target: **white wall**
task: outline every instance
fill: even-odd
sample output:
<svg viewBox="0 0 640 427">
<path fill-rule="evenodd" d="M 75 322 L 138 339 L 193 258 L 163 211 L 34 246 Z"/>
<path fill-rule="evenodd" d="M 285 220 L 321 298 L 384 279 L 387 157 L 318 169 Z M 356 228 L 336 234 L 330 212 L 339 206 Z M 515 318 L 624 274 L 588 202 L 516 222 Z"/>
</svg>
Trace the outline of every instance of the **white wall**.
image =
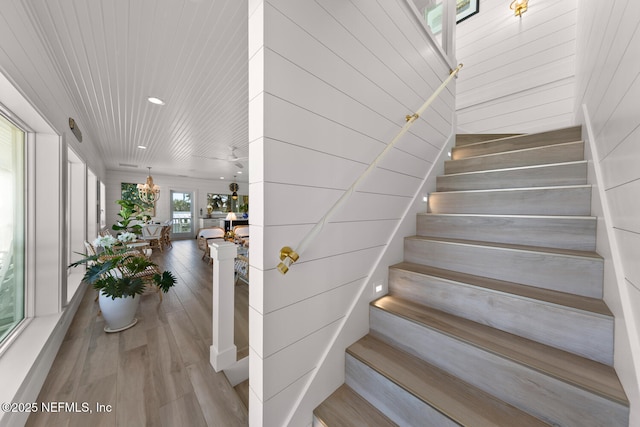
<svg viewBox="0 0 640 427">
<path fill-rule="evenodd" d="M 405 115 L 416 110 L 448 74 L 449 67 L 431 46 L 404 0 L 373 2 L 362 0 L 324 0 L 301 2 L 294 0 L 249 1 L 250 151 L 251 249 L 250 342 L 250 425 L 310 425 L 312 409 L 344 381 L 344 347 L 369 331 L 367 304 L 373 297 L 373 281 L 386 283 L 386 269 L 372 273 L 378 258 L 387 250 L 388 241 L 451 131 L 454 86 L 448 89 L 383 163 L 367 179 L 285 277 L 276 270 L 280 248 L 287 245 L 294 247 L 403 126 Z M 402 260 L 401 244 L 386 259 Z M 339 332 L 347 314 L 351 321 Z M 316 376 L 325 363 L 332 366 Z"/>
<path fill-rule="evenodd" d="M 582 123 L 590 126 L 591 134 L 585 135 L 595 147 L 594 162 L 601 174 L 600 190 L 611 223 L 599 222 L 599 236 L 608 239 L 611 249 L 605 248 L 605 300 L 616 316 L 616 333 L 615 366 L 631 402 L 632 411 L 630 425 L 640 425 L 640 393 L 638 386 L 640 363 L 640 217 L 640 101 L 640 11 L 634 0 L 616 0 L 609 2 L 585 0 L 579 2 L 576 87 L 575 108 Z M 616 276 L 613 271 L 613 266 L 617 266 Z"/>
<path fill-rule="evenodd" d="M 485 133 L 534 132 L 571 126 L 573 122 L 573 101 L 575 82 L 575 46 L 577 11 L 577 0 L 537 0 L 529 2 L 529 10 L 518 19 L 509 8 L 509 2 L 501 0 L 481 0 L 479 13 L 457 25 L 456 52 L 458 62 L 465 64 L 458 79 L 456 104 L 458 129 L 459 133 Z"/>
<path fill-rule="evenodd" d="M 206 214 L 207 199 L 207 193 L 231 194 L 229 188 L 230 180 L 211 180 L 155 174 L 152 170 L 152 176 L 155 184 L 160 186 L 160 197 L 156 205 L 156 220 L 163 221 L 170 219 L 171 214 L 170 207 L 170 190 L 189 192 L 194 192 L 193 199 L 195 201 L 194 212 L 196 219 L 196 223 L 194 227 L 194 236 L 197 231 L 197 219 L 201 207 Z M 110 170 L 107 173 L 106 188 L 106 227 L 110 229 L 118 219 L 119 206 L 114 201 L 121 199 L 121 183 L 145 183 L 148 171 L 127 172 Z M 248 184 L 239 182 L 239 195 L 248 195 Z M 252 205 L 249 199 L 250 210 Z"/>
</svg>

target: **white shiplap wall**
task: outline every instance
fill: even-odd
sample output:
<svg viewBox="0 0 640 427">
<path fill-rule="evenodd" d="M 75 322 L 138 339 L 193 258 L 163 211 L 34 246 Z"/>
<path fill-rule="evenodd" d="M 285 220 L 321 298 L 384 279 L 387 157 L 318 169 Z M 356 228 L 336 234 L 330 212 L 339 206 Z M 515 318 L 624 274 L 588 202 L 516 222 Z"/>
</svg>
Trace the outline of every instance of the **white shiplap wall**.
<svg viewBox="0 0 640 427">
<path fill-rule="evenodd" d="M 640 392 L 637 381 L 640 371 L 640 190 L 640 68 L 640 9 L 634 0 L 616 0 L 609 2 L 584 0 L 579 3 L 578 26 L 578 40 L 575 109 L 584 114 L 583 122 L 587 121 L 591 126 L 592 134 L 582 136 L 591 138 L 595 146 L 594 156 L 602 175 L 602 185 L 611 220 L 610 224 L 605 224 L 617 247 L 604 258 L 608 261 L 618 253 L 621 267 L 618 278 L 612 276 L 609 281 L 614 284 L 605 283 L 605 299 L 616 316 L 616 368 L 630 400 L 632 409 L 630 425 L 640 425 Z"/>
<path fill-rule="evenodd" d="M 529 2 L 529 10 L 520 18 L 514 17 L 508 2 L 501 0 L 481 0 L 479 13 L 457 25 L 456 50 L 457 60 L 465 65 L 458 80 L 456 104 L 458 133 L 534 132 L 570 126 L 573 119 L 573 100 L 575 84 L 575 47 L 577 11 L 577 0 L 538 0 Z"/>
<path fill-rule="evenodd" d="M 386 280 L 383 272 L 370 275 L 404 213 L 451 132 L 454 86 L 449 88 L 351 198 L 285 277 L 275 270 L 281 246 L 295 246 L 403 126 L 405 114 L 416 110 L 447 76 L 449 67 L 437 54 L 403 0 L 373 2 L 362 0 L 319 0 L 308 2 L 289 0 L 249 1 L 250 194 L 252 222 L 250 320 L 250 425 L 309 425 L 313 408 L 344 380 L 344 347 L 368 331 L 367 305 L 373 294 L 370 280 Z M 341 332 L 342 322 L 353 307 L 353 312 Z M 323 363 L 332 367 L 315 376 Z M 395 259 L 403 257 L 400 244 Z M 336 345 L 328 348 L 337 335 Z"/>
</svg>

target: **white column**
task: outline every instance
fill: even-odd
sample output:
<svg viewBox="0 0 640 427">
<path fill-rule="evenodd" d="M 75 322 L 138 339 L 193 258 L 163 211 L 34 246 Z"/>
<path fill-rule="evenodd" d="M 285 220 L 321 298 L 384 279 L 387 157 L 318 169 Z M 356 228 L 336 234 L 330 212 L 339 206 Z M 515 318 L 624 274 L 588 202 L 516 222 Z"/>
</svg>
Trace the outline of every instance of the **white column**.
<svg viewBox="0 0 640 427">
<path fill-rule="evenodd" d="M 234 340 L 234 261 L 237 255 L 237 246 L 233 243 L 221 242 L 209 244 L 211 256 L 213 260 L 213 301 L 212 308 L 213 312 L 212 329 L 213 343 L 210 348 L 210 362 L 216 373 L 236 363 L 237 351 Z"/>
</svg>

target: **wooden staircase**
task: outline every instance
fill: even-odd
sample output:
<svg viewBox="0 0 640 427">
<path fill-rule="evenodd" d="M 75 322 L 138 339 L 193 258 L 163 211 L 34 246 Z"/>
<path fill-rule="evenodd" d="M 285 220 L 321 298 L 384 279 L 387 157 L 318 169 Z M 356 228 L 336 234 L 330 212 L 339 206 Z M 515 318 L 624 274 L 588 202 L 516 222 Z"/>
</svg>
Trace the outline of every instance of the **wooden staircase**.
<svg viewBox="0 0 640 427">
<path fill-rule="evenodd" d="M 603 301 L 603 260 L 595 251 L 596 219 L 590 216 L 591 189 L 587 182 L 587 166 L 579 127 L 528 135 L 465 136 L 457 139 L 451 160 L 445 162 L 445 175 L 437 178 L 437 191 L 429 196 L 429 213 L 417 215 L 417 235 L 405 239 L 405 261 L 389 268 L 389 294 L 370 304 L 370 333 L 346 350 L 346 382 L 314 411 L 314 426 L 539 426 L 628 426 L 629 404 L 613 368 L 614 318 Z"/>
</svg>

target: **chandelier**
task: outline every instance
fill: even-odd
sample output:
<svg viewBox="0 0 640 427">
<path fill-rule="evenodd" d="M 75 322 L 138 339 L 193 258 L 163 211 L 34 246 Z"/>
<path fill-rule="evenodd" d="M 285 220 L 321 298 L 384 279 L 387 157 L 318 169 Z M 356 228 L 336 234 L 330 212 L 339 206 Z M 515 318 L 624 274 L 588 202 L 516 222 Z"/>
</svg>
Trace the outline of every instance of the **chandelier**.
<svg viewBox="0 0 640 427">
<path fill-rule="evenodd" d="M 145 184 L 137 184 L 138 194 L 141 201 L 155 205 L 155 202 L 159 199 L 160 187 L 154 184 L 152 176 L 150 175 L 150 171 L 151 167 L 148 167 L 149 171 Z"/>
</svg>

